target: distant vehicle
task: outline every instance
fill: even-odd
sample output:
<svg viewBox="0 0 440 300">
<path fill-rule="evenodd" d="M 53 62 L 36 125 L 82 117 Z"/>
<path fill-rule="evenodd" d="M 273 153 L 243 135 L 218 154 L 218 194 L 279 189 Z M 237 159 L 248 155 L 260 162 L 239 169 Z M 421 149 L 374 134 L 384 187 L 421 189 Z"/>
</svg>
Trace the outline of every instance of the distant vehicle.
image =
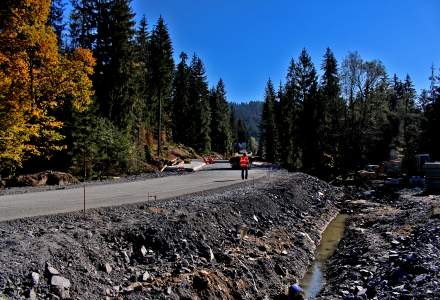
<svg viewBox="0 0 440 300">
<path fill-rule="evenodd" d="M 232 157 L 231 157 L 229 161 L 231 165 L 232 169 L 240 169 L 240 157 L 244 154 L 242 153 L 247 153 L 250 162 L 249 169 L 251 169 L 253 158 L 253 154 L 252 152 L 247 150 L 247 143 L 242 143 L 238 142 L 234 144 L 234 153 Z"/>
</svg>

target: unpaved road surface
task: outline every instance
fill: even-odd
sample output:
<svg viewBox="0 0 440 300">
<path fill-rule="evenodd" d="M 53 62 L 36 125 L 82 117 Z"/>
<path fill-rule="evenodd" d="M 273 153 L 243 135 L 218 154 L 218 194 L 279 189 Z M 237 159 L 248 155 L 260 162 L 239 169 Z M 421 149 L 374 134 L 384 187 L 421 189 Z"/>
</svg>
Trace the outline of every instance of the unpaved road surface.
<svg viewBox="0 0 440 300">
<path fill-rule="evenodd" d="M 150 196 L 156 195 L 158 199 L 165 199 L 197 192 L 205 191 L 239 183 L 241 181 L 240 176 L 240 171 L 230 169 L 230 165 L 226 163 L 212 165 L 205 171 L 198 172 L 184 176 L 171 176 L 140 181 L 103 185 L 87 186 L 86 191 L 86 208 L 94 208 L 121 205 L 146 201 L 148 193 Z M 0 221 L 29 217 L 76 211 L 83 209 L 83 188 L 76 188 L 42 192 L 0 196 Z M 249 180 L 258 179 L 267 175 L 268 170 L 263 168 L 255 168 L 250 171 Z"/>
</svg>

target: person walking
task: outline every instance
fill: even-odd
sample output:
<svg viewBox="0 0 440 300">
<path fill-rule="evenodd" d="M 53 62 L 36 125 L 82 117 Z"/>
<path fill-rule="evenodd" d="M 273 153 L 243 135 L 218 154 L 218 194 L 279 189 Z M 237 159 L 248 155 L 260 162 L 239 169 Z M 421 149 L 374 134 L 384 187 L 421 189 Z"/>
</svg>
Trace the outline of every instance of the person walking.
<svg viewBox="0 0 440 300">
<path fill-rule="evenodd" d="M 240 158 L 240 162 L 241 174 L 242 180 L 247 179 L 248 179 L 249 160 L 249 157 L 248 157 L 246 152 L 244 152 L 242 156 Z"/>
</svg>

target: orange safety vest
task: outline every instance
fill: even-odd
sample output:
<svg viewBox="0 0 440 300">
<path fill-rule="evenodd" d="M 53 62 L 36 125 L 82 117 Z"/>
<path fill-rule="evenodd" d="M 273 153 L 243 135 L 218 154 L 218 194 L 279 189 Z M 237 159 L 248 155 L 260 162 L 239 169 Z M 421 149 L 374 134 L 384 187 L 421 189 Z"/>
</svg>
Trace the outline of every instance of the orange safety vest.
<svg viewBox="0 0 440 300">
<path fill-rule="evenodd" d="M 248 167 L 249 163 L 249 159 L 248 156 L 243 156 L 241 157 L 240 158 L 240 167 L 244 167 L 242 168 Z"/>
</svg>

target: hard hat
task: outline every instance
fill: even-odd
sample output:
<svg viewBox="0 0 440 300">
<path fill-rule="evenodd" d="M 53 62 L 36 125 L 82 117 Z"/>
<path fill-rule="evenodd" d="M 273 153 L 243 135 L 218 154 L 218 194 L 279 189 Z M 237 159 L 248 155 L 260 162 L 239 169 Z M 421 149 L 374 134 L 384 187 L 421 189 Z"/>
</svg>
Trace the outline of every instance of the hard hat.
<svg viewBox="0 0 440 300">
<path fill-rule="evenodd" d="M 290 291 L 294 293 L 298 293 L 302 292 L 302 288 L 300 287 L 298 283 L 294 283 L 296 284 L 292 284 L 289 289 Z"/>
</svg>

